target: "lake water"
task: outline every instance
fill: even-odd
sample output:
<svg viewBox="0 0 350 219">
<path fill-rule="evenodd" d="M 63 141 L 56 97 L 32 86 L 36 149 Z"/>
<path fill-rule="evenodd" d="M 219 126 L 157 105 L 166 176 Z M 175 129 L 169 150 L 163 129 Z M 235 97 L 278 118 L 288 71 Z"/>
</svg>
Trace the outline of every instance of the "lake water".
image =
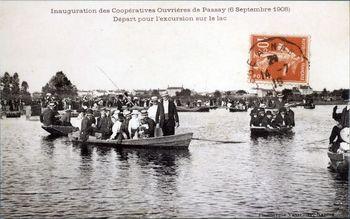
<svg viewBox="0 0 350 219">
<path fill-rule="evenodd" d="M 292 136 L 251 139 L 250 134 L 248 113 L 230 113 L 222 108 L 205 113 L 180 113 L 180 128 L 176 129 L 177 133 L 194 132 L 194 137 L 218 140 L 245 141 L 240 144 L 222 144 L 193 140 L 188 151 L 133 150 L 93 147 L 95 146 L 81 147 L 73 146 L 66 137 L 53 139 L 42 129 L 39 121 L 26 121 L 25 118 L 1 119 L 1 215 L 5 217 L 94 217 L 142 216 L 153 217 L 214 217 L 305 216 L 339 216 L 344 217 L 348 215 L 348 182 L 340 179 L 327 169 L 328 163 L 327 150 L 328 142 L 322 140 L 327 139 L 335 122 L 331 118 L 332 106 L 317 106 L 315 110 L 308 110 L 294 107 L 296 123 Z"/>
</svg>

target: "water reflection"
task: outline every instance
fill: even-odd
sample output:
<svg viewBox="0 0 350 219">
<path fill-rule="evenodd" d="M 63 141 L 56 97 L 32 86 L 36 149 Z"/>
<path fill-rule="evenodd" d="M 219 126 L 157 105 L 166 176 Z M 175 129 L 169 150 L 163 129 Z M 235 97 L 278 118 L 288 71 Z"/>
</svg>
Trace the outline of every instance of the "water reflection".
<svg viewBox="0 0 350 219">
<path fill-rule="evenodd" d="M 57 137 L 50 135 L 48 136 L 46 136 L 42 137 L 41 142 L 41 148 L 42 152 L 43 152 L 51 158 L 53 157 L 55 148 L 55 143 L 54 143 L 57 138 Z"/>
<path fill-rule="evenodd" d="M 329 135 L 330 128 L 334 125 L 330 114 L 332 107 L 319 106 L 313 112 L 302 109 L 295 109 L 296 126 L 292 135 L 250 138 L 249 114 L 233 114 L 223 110 L 217 110 L 205 114 L 191 113 L 179 114 L 182 124 L 177 133 L 194 132 L 195 137 L 223 140 L 240 140 L 243 144 L 213 144 L 209 142 L 192 141 L 189 150 L 182 151 L 102 147 L 94 145 L 72 145 L 66 137 L 58 138 L 48 135 L 38 123 L 21 120 L 5 119 L 1 121 L 1 158 L 2 162 L 1 197 L 1 214 L 5 217 L 30 217 L 49 218 L 59 215 L 63 217 L 103 217 L 107 216 L 124 217 L 142 216 L 149 217 L 236 217 L 258 216 L 264 214 L 272 216 L 276 213 L 296 212 L 303 213 L 317 212 L 344 217 L 348 215 L 348 182 L 337 178 L 337 174 L 328 171 L 327 143 L 319 141 Z M 23 127 L 26 131 L 18 132 L 18 127 Z"/>
</svg>

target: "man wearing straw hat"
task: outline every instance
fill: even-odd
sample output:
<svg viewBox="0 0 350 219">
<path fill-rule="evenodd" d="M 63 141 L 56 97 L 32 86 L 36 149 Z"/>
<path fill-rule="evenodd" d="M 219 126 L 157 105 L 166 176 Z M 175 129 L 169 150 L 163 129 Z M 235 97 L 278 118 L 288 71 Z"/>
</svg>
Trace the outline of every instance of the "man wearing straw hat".
<svg viewBox="0 0 350 219">
<path fill-rule="evenodd" d="M 169 99 L 169 94 L 165 91 L 162 95 L 162 100 L 158 105 L 158 107 L 156 115 L 156 123 L 158 128 L 158 125 L 161 129 L 162 127 L 163 134 L 164 136 L 173 135 L 175 134 L 175 126 L 179 128 L 179 119 L 177 111 L 176 106 L 173 101 Z"/>
</svg>

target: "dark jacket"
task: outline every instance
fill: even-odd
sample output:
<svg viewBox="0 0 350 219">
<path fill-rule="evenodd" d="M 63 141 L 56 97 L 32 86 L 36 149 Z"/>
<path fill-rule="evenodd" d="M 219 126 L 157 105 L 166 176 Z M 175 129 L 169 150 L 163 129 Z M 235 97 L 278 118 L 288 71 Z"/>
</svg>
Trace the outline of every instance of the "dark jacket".
<svg viewBox="0 0 350 219">
<path fill-rule="evenodd" d="M 336 110 L 337 112 L 337 107 L 336 105 L 333 109 L 332 117 L 335 121 L 340 122 L 341 120 L 342 113 L 337 113 Z"/>
<path fill-rule="evenodd" d="M 345 107 L 342 112 L 341 117 L 341 118 L 340 122 L 343 128 L 345 127 L 349 127 L 349 115 L 350 111 L 346 109 L 348 108 L 346 107 Z"/>
<path fill-rule="evenodd" d="M 275 121 L 274 122 L 275 125 L 278 126 L 291 126 L 293 125 L 290 119 L 286 114 L 284 117 L 284 118 L 280 115 L 282 114 L 278 114 L 276 117 Z"/>
<path fill-rule="evenodd" d="M 53 125 L 57 124 L 57 120 L 56 115 L 59 114 L 55 111 L 49 108 L 45 109 L 40 117 L 40 121 L 46 126 Z"/>
<path fill-rule="evenodd" d="M 82 119 L 81 125 L 80 136 L 81 141 L 82 140 L 85 141 L 89 138 L 87 137 L 93 133 L 93 129 L 92 125 L 95 121 L 95 118 L 90 118 L 86 116 Z"/>
<path fill-rule="evenodd" d="M 146 131 L 145 129 L 145 134 L 146 134 L 150 137 L 154 137 L 156 123 L 150 118 L 147 117 L 145 118 L 144 119 L 148 125 L 149 127 Z"/>
<path fill-rule="evenodd" d="M 270 120 L 267 116 L 265 116 L 262 121 L 262 126 L 267 127 L 268 125 L 272 127 L 274 127 L 273 119 L 271 116 Z"/>
<path fill-rule="evenodd" d="M 295 122 L 294 113 L 292 110 L 288 110 L 286 113 L 287 124 L 294 127 L 295 126 Z"/>
<path fill-rule="evenodd" d="M 260 119 L 257 117 L 253 117 L 252 115 L 250 122 L 250 126 L 260 126 Z"/>
<path fill-rule="evenodd" d="M 111 133 L 112 129 L 113 123 L 111 119 L 112 118 L 105 116 L 107 117 L 100 118 L 97 124 L 97 129 L 102 133 Z"/>
<path fill-rule="evenodd" d="M 126 134 L 128 139 L 130 138 L 130 134 L 128 130 L 128 127 L 130 119 L 125 119 L 122 123 L 120 129 L 121 133 L 125 133 Z"/>
<path fill-rule="evenodd" d="M 168 115 L 167 124 L 172 125 L 170 126 L 175 126 L 175 122 L 179 122 L 178 112 L 177 111 L 176 106 L 172 100 L 169 100 L 168 109 Z M 164 110 L 163 99 L 158 105 L 156 116 L 156 123 L 159 123 L 160 127 L 163 127 L 164 125 L 165 119 L 166 121 Z"/>
</svg>

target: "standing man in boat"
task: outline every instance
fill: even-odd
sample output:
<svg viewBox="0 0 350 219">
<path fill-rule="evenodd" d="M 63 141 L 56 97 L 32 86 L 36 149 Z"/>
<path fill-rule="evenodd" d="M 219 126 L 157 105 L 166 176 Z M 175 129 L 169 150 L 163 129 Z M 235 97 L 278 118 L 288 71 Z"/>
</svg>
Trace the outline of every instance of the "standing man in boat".
<svg viewBox="0 0 350 219">
<path fill-rule="evenodd" d="M 282 94 L 278 94 L 277 97 L 278 98 L 275 103 L 276 108 L 280 110 L 283 106 L 284 108 L 285 103 L 283 99 L 283 95 Z"/>
<path fill-rule="evenodd" d="M 156 96 L 155 96 L 151 97 L 151 99 L 152 107 L 151 105 L 147 111 L 148 113 L 148 117 L 154 121 L 156 120 L 155 117 L 156 119 L 156 115 L 158 107 L 158 97 Z"/>
<path fill-rule="evenodd" d="M 164 136 L 173 135 L 175 134 L 175 126 L 179 128 L 179 119 L 175 103 L 171 100 L 170 101 L 169 94 L 165 91 L 162 95 L 162 100 L 158 105 L 158 107 L 156 115 L 156 121 L 157 127 L 158 127 L 162 128 L 163 134 Z"/>
<path fill-rule="evenodd" d="M 81 124 L 80 136 L 80 140 L 85 141 L 88 139 L 89 135 L 92 135 L 94 130 L 93 123 L 94 125 L 96 121 L 94 117 L 93 116 L 93 112 L 91 109 L 87 109 L 86 114 L 83 118 Z"/>
<path fill-rule="evenodd" d="M 286 115 L 288 122 L 289 125 L 293 127 L 295 126 L 295 121 L 294 110 L 293 112 L 290 108 L 290 104 L 287 103 L 285 107 L 286 109 Z"/>
</svg>

